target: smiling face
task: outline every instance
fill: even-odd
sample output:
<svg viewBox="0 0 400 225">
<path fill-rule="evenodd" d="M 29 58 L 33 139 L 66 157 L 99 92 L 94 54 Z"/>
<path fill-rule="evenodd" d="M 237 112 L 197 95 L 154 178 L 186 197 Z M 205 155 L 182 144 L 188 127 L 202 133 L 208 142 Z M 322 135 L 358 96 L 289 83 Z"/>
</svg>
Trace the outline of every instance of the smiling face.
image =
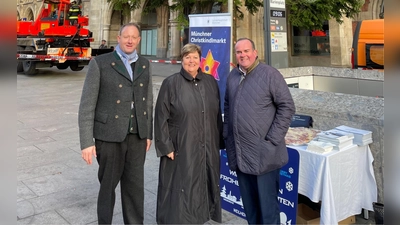
<svg viewBox="0 0 400 225">
<path fill-rule="evenodd" d="M 120 33 L 120 35 L 118 35 L 118 43 L 121 50 L 127 54 L 129 54 L 133 53 L 136 49 L 141 39 L 140 36 L 139 30 L 136 26 L 132 25 L 128 25 L 124 27 L 123 27 Z"/>
<path fill-rule="evenodd" d="M 238 41 L 235 46 L 235 51 L 236 59 L 238 63 L 242 69 L 247 70 L 255 61 L 257 57 L 257 50 L 254 49 L 254 47 L 250 41 L 246 39 L 244 39 Z"/>
<path fill-rule="evenodd" d="M 193 52 L 190 52 L 182 57 L 182 66 L 184 70 L 194 77 L 197 75 L 199 67 L 200 67 L 200 56 L 198 52 L 197 51 Z"/>
</svg>

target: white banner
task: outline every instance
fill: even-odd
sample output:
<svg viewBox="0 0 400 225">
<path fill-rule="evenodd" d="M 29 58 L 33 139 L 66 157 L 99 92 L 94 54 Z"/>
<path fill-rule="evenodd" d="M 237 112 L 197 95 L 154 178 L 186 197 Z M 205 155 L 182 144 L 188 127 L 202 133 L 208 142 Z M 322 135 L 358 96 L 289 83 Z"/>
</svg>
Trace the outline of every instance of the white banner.
<svg viewBox="0 0 400 225">
<path fill-rule="evenodd" d="M 232 20 L 229 13 L 219 13 L 215 14 L 201 14 L 189 15 L 189 26 L 192 27 L 231 27 L 232 23 L 231 20 Z"/>
<path fill-rule="evenodd" d="M 280 8 L 285 9 L 285 0 L 270 0 L 270 7 L 273 8 Z"/>
</svg>

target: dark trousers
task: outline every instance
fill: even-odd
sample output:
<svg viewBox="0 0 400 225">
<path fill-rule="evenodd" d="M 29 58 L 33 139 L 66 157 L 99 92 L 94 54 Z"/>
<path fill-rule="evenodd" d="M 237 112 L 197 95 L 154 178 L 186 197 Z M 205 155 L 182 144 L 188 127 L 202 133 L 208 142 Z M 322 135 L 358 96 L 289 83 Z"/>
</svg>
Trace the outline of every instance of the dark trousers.
<svg viewBox="0 0 400 225">
<path fill-rule="evenodd" d="M 121 197 L 123 216 L 125 224 L 143 224 L 144 214 L 144 166 L 146 151 L 146 139 L 142 140 L 135 134 L 128 134 L 124 141 L 119 143 L 107 142 L 96 140 L 97 160 L 99 164 L 98 177 L 100 184 L 97 206 L 98 224 L 111 224 L 115 202 L 115 189 L 120 181 Z"/>
<path fill-rule="evenodd" d="M 279 174 L 280 168 L 262 175 L 252 175 L 243 173 L 237 169 L 237 176 L 239 184 L 240 191 L 242 198 L 245 214 L 246 212 L 246 218 L 249 224 L 280 224 L 280 211 L 278 199 L 277 200 L 279 189 Z"/>
</svg>

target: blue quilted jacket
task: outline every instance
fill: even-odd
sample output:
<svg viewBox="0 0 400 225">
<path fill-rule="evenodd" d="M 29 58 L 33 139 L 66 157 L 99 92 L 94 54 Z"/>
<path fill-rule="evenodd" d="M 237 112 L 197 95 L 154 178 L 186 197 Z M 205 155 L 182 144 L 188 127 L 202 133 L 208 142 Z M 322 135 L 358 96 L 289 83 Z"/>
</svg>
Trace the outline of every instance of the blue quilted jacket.
<svg viewBox="0 0 400 225">
<path fill-rule="evenodd" d="M 230 73 L 227 79 L 224 107 L 224 137 L 226 141 L 226 148 L 230 170 L 239 170 L 244 173 L 256 175 L 260 175 L 279 168 L 286 164 L 288 160 L 288 156 L 284 139 L 292 118 L 295 112 L 295 108 L 293 100 L 284 78 L 279 71 L 272 67 L 262 63 L 260 63 L 241 81 L 243 74 L 238 68 L 233 69 Z"/>
</svg>

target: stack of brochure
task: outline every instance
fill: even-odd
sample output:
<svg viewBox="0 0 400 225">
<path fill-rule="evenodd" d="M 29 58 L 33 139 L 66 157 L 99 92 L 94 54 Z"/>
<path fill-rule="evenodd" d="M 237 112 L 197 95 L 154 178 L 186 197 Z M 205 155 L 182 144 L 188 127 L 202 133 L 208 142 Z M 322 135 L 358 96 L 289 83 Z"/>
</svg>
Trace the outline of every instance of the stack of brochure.
<svg viewBox="0 0 400 225">
<path fill-rule="evenodd" d="M 320 132 L 317 136 L 317 141 L 330 143 L 334 145 L 333 149 L 336 150 L 342 150 L 347 148 L 353 145 L 353 141 L 354 137 L 353 133 L 350 133 L 339 130 L 333 129 L 332 130 L 324 131 Z"/>
<path fill-rule="evenodd" d="M 342 125 L 342 126 L 337 127 L 334 129 L 338 130 L 351 133 L 354 135 L 354 141 L 353 139 L 354 144 L 356 144 L 362 146 L 367 145 L 373 142 L 372 137 L 372 133 L 371 131 L 359 129 Z"/>
<path fill-rule="evenodd" d="M 307 146 L 307 150 L 310 151 L 320 153 L 320 154 L 327 153 L 333 150 L 334 144 L 326 142 L 314 141 L 310 141 Z"/>
</svg>

